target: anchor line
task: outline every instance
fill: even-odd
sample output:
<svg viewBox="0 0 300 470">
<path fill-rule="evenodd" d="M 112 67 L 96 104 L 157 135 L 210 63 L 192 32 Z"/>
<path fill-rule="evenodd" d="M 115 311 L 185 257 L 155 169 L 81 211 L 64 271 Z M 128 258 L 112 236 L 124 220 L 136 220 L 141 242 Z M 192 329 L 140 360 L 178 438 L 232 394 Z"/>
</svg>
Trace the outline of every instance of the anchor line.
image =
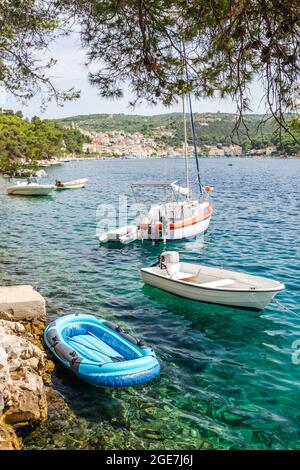
<svg viewBox="0 0 300 470">
<path fill-rule="evenodd" d="M 285 311 L 286 311 L 299 317 L 300 319 L 300 314 L 299 314 L 296 312 L 287 307 L 279 301 L 276 299 L 274 299 L 274 301 L 277 305 L 278 306 Z"/>
</svg>

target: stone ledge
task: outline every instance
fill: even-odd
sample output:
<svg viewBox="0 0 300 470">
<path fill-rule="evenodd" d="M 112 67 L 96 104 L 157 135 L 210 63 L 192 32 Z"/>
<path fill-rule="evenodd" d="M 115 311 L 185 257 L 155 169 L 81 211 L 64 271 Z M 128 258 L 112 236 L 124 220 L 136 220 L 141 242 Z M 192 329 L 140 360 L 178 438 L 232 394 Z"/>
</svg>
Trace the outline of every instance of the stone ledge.
<svg viewBox="0 0 300 470">
<path fill-rule="evenodd" d="M 29 285 L 17 285 L 19 286 L 0 287 L 0 319 L 15 321 L 29 320 L 36 319 L 45 320 L 46 317 L 45 300 L 42 296 Z"/>
</svg>

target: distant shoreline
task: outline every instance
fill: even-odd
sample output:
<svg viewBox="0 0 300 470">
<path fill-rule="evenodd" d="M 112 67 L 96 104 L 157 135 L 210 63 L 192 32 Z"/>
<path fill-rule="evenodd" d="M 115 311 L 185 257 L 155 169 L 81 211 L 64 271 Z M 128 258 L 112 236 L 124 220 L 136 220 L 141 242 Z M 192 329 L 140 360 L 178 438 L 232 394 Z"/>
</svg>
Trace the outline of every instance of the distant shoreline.
<svg viewBox="0 0 300 470">
<path fill-rule="evenodd" d="M 52 166 L 59 165 L 65 163 L 79 161 L 88 161 L 123 160 L 128 160 L 126 161 L 135 160 L 167 159 L 184 159 L 184 157 L 179 155 L 180 156 L 151 156 L 145 157 L 131 156 L 129 157 L 115 156 L 95 157 L 97 156 L 85 157 L 58 158 L 55 160 L 51 160 L 48 162 L 42 162 L 41 166 Z M 224 156 L 202 155 L 198 158 L 205 159 L 221 159 L 225 160 L 242 158 L 243 159 L 265 160 L 276 159 L 282 160 L 293 159 L 300 159 L 300 156 L 278 156 L 274 155 L 269 156 L 253 155 L 246 155 Z M 189 156 L 189 158 L 193 158 L 193 156 Z"/>
</svg>

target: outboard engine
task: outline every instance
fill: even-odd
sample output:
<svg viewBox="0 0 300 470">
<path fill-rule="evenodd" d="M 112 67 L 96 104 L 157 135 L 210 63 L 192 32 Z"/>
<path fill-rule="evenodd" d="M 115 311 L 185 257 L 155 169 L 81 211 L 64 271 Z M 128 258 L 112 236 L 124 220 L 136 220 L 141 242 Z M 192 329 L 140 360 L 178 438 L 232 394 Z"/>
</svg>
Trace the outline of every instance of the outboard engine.
<svg viewBox="0 0 300 470">
<path fill-rule="evenodd" d="M 163 269 L 167 270 L 168 274 L 172 277 L 178 270 L 180 258 L 179 257 L 179 253 L 174 251 L 165 251 L 167 252 L 162 252 L 160 256 L 159 257 L 159 265 L 160 269 L 165 270 Z"/>
</svg>

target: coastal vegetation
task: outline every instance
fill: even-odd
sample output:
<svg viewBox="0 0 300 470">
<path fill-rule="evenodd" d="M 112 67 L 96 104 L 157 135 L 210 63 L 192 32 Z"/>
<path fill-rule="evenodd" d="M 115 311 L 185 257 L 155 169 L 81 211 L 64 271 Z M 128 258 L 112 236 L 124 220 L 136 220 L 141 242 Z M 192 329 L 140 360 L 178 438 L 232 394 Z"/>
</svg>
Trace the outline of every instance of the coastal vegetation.
<svg viewBox="0 0 300 470">
<path fill-rule="evenodd" d="M 30 120 L 23 118 L 22 113 L 18 112 L 14 113 L 10 110 L 0 110 L 0 172 L 12 175 L 25 168 L 33 171 L 37 168 L 39 160 L 46 159 L 50 159 L 55 156 L 77 154 L 81 152 L 83 142 L 88 142 L 89 138 L 76 129 L 68 129 L 51 120 L 42 120 L 38 117 L 34 117 Z"/>
<path fill-rule="evenodd" d="M 142 156 L 143 152 L 150 157 L 154 146 L 157 154 L 163 153 L 165 149 L 173 150 L 170 154 L 180 154 L 177 150 L 182 149 L 183 139 L 182 115 L 178 113 L 171 113 L 162 115 L 146 116 L 118 114 L 114 115 L 103 114 L 74 116 L 60 120 L 43 120 L 38 117 L 34 117 L 30 120 L 24 119 L 21 112 L 14 112 L 10 110 L 0 110 L 0 172 L 13 176 L 25 170 L 31 172 L 36 171 L 40 160 L 45 160 L 60 156 L 75 156 L 83 155 L 83 144 L 90 143 L 93 132 L 111 136 L 117 132 L 124 135 L 121 147 L 124 155 L 131 153 L 132 145 L 129 145 L 130 137 L 135 135 L 144 142 L 142 149 L 136 148 L 137 155 Z M 237 118 L 235 114 L 211 113 L 195 113 L 196 134 L 199 148 L 203 155 L 207 154 L 209 146 L 220 150 L 235 143 L 241 147 L 241 154 L 261 152 L 266 148 L 270 148 L 273 155 L 299 155 L 300 151 L 300 126 L 299 120 L 292 118 L 286 119 L 292 132 L 283 131 L 281 137 L 275 123 L 271 119 L 265 123 L 263 127 L 259 126 L 261 115 L 249 115 L 245 118 L 248 128 L 247 132 L 234 132 L 234 126 Z M 114 147 L 104 146 L 101 153 L 102 157 L 116 155 Z M 188 142 L 192 144 L 191 130 L 188 128 Z M 117 138 L 111 137 L 112 142 Z M 291 132 L 298 139 L 292 137 Z"/>
</svg>

